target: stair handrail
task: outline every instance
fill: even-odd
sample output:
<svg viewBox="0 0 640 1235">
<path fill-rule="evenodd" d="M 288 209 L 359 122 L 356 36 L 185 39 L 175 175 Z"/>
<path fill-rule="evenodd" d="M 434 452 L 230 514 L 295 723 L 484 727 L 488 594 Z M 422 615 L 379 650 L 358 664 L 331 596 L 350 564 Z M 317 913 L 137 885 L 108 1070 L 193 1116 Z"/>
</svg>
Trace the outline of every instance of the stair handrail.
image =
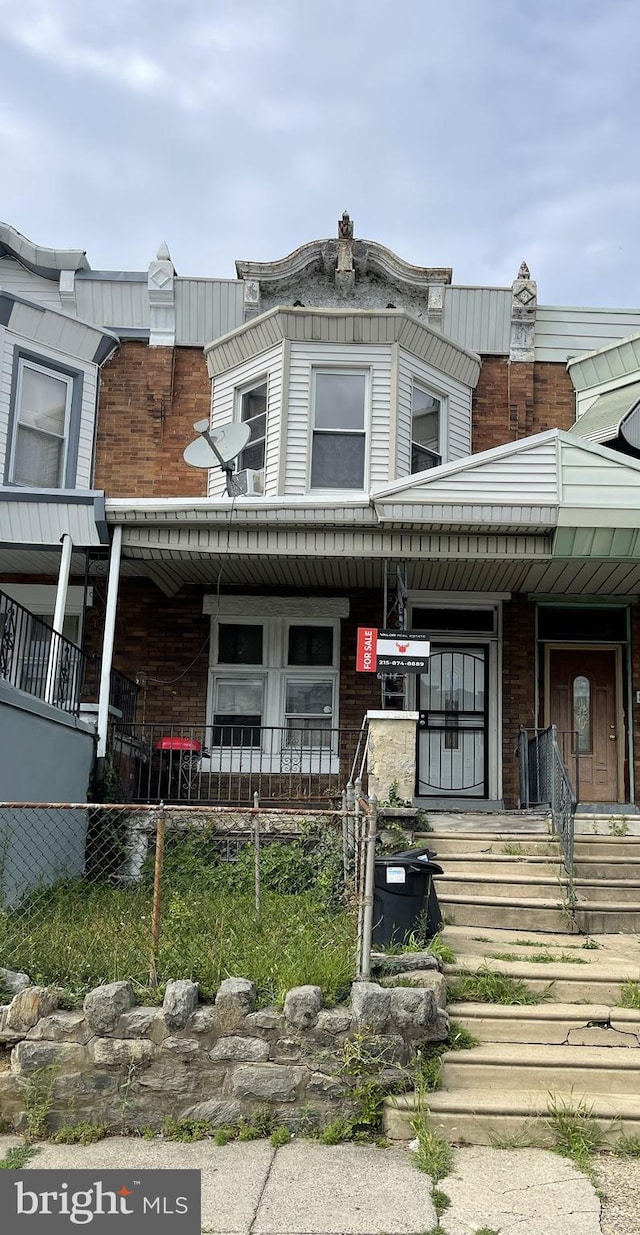
<svg viewBox="0 0 640 1235">
<path fill-rule="evenodd" d="M 572 786 L 569 774 L 559 745 L 557 726 L 553 724 L 542 730 L 528 730 L 521 727 L 518 738 L 518 755 L 520 774 L 520 806 L 525 809 L 537 806 L 549 806 L 553 829 L 561 845 L 563 860 L 569 883 L 569 893 L 573 900 L 575 815 L 578 797 Z M 573 734 L 574 748 L 577 752 L 577 734 Z"/>
</svg>

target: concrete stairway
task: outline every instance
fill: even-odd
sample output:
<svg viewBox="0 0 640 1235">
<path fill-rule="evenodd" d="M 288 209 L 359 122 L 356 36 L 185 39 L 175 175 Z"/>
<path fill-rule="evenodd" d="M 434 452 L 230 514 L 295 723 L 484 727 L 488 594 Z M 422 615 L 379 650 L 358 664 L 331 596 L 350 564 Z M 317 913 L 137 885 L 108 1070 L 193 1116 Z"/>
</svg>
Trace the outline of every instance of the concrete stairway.
<svg viewBox="0 0 640 1235">
<path fill-rule="evenodd" d="M 513 816 L 471 816 L 471 821 L 485 818 L 484 830 L 478 825 L 465 827 L 463 815 L 454 829 L 444 816 L 438 816 L 434 833 L 422 834 L 417 842 L 433 846 L 445 871 L 435 883 L 446 924 L 464 926 L 516 928 L 524 922 L 528 930 L 574 933 L 640 932 L 640 836 L 575 835 L 575 875 L 572 901 L 558 843 L 550 834 L 546 816 L 518 816 L 518 830 L 512 827 Z M 508 829 L 498 830 L 495 821 L 503 817 Z"/>
<path fill-rule="evenodd" d="M 586 834 L 576 837 L 576 912 L 571 916 L 565 874 L 556 842 L 538 827 L 498 832 L 493 818 L 490 827 L 440 826 L 423 840 L 437 851 L 446 873 L 438 879 L 438 893 L 447 924 L 442 938 L 456 953 L 456 963 L 444 966 L 448 982 L 482 970 L 522 981 L 541 1001 L 520 1006 L 468 1001 L 450 1004 L 449 1014 L 476 1038 L 478 1046 L 443 1055 L 440 1088 L 427 1096 L 430 1120 L 451 1142 L 546 1144 L 553 1142 L 553 1109 L 590 1111 L 606 1140 L 615 1141 L 622 1135 L 640 1136 L 640 1010 L 620 1007 L 623 983 L 640 983 L 640 940 L 632 932 L 640 930 L 640 837 Z M 418 1109 L 414 1094 L 387 1099 L 384 1121 L 390 1138 L 410 1138 L 412 1120 Z"/>
</svg>

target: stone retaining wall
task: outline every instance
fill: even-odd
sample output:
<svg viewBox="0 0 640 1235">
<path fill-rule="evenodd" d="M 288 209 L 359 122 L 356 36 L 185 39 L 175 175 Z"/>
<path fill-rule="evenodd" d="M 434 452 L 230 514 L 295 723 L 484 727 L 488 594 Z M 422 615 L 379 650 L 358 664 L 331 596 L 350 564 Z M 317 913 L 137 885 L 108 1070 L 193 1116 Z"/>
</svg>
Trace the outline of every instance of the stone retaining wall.
<svg viewBox="0 0 640 1235">
<path fill-rule="evenodd" d="M 138 1007 L 131 983 L 117 982 L 94 989 L 85 998 L 82 1010 L 59 1009 L 59 991 L 27 985 L 29 979 L 11 975 L 16 991 L 11 1003 L 0 1008 L 0 1117 L 20 1132 L 26 1125 L 25 1104 L 39 1078 L 46 1074 L 55 1082 L 48 1122 L 51 1129 L 85 1120 L 108 1125 L 112 1131 L 149 1126 L 158 1132 L 167 1117 L 208 1119 L 213 1126 L 233 1124 L 266 1102 L 291 1129 L 313 1116 L 321 1126 L 353 1111 L 354 1076 L 344 1072 L 345 1042 L 360 1042 L 380 1060 L 371 1076 L 386 1093 L 408 1083 L 405 1069 L 422 1045 L 445 1040 L 448 1030 L 444 985 L 434 957 L 424 961 L 421 987 L 383 987 L 375 983 L 353 983 L 350 1006 L 324 1008 L 320 988 L 305 985 L 288 992 L 282 1011 L 274 1007 L 256 1009 L 256 990 L 250 981 L 231 977 L 222 982 L 213 1005 L 198 1005 L 196 984 L 185 980 L 169 982 L 162 1007 Z"/>
</svg>

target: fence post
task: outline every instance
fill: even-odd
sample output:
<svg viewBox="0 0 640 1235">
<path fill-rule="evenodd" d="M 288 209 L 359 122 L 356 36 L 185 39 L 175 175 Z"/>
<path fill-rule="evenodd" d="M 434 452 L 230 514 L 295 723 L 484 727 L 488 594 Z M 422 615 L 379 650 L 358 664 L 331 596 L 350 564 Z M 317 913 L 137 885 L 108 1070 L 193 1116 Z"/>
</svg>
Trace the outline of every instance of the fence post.
<svg viewBox="0 0 640 1235">
<path fill-rule="evenodd" d="M 259 916 L 261 909 L 261 888 L 260 865 L 260 828 L 259 815 L 256 813 L 253 824 L 254 865 L 255 887 L 255 906 L 256 912 Z"/>
<path fill-rule="evenodd" d="M 375 877 L 375 847 L 376 843 L 378 803 L 377 797 L 373 796 L 369 801 L 368 823 L 366 840 L 364 882 L 361 959 L 359 978 L 363 981 L 369 981 L 371 969 L 371 952 L 373 921 L 373 912 Z"/>
<path fill-rule="evenodd" d="M 163 870 L 165 826 L 164 811 L 164 803 L 160 802 L 157 814 L 156 829 L 156 839 L 153 898 L 151 933 L 151 953 L 150 962 L 149 985 L 155 987 L 158 983 L 158 975 L 157 968 L 161 919 L 162 876 Z"/>
</svg>

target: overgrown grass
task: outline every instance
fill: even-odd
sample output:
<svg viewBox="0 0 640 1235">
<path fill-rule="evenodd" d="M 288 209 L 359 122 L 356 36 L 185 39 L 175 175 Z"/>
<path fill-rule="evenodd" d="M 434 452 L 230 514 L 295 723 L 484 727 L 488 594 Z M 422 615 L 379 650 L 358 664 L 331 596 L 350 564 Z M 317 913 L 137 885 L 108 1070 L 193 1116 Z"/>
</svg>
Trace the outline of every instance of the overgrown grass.
<svg viewBox="0 0 640 1235">
<path fill-rule="evenodd" d="M 593 1155 L 603 1147 L 604 1139 L 603 1134 L 592 1115 L 592 1110 L 582 1099 L 573 1104 L 552 1096 L 549 1103 L 546 1125 L 552 1135 L 554 1152 L 570 1159 L 593 1181 L 594 1177 L 592 1162 Z"/>
<path fill-rule="evenodd" d="M 437 933 L 428 943 L 428 950 L 444 964 L 455 964 L 457 959 L 456 953 L 449 944 L 443 941 L 441 933 Z"/>
<path fill-rule="evenodd" d="M 418 1143 L 414 1158 L 416 1166 L 430 1177 L 434 1187 L 444 1179 L 451 1171 L 453 1163 L 453 1151 L 448 1142 L 433 1128 L 428 1124 L 426 1115 L 420 1113 L 412 1122 L 412 1127 Z"/>
<path fill-rule="evenodd" d="M 573 956 L 564 951 L 558 955 L 545 951 L 541 952 L 531 953 L 524 957 L 514 953 L 508 953 L 490 952 L 486 954 L 488 959 L 494 959 L 509 962 L 520 961 L 524 960 L 526 963 L 545 964 L 559 963 L 578 964 L 584 965 L 589 963 L 585 959 L 577 956 Z"/>
<path fill-rule="evenodd" d="M 621 1156 L 633 1158 L 640 1158 L 640 1136 L 632 1136 L 622 1135 L 615 1145 L 614 1149 L 616 1154 Z"/>
<path fill-rule="evenodd" d="M 355 928 L 353 917 L 341 904 L 338 887 L 341 853 L 336 843 L 330 850 L 324 842 L 310 848 L 303 841 L 265 846 L 261 852 L 262 908 L 257 916 L 254 904 L 253 846 L 244 846 L 236 863 L 221 862 L 211 834 L 169 834 L 166 848 L 158 971 L 160 982 L 178 976 L 198 981 L 203 998 L 211 998 L 223 978 L 239 974 L 255 982 L 262 1002 L 280 1001 L 289 988 L 303 984 L 319 985 L 330 1000 L 346 994 L 353 976 Z M 105 982 L 129 978 L 145 991 L 145 998 L 158 1001 L 162 990 L 148 991 L 152 884 L 151 873 L 146 871 L 139 883 L 124 888 L 97 881 L 64 882 L 35 895 L 15 912 L 0 915 L 0 955 L 11 958 L 12 964 L 28 972 L 35 983 L 62 985 L 77 1003 L 88 989 Z"/>
<path fill-rule="evenodd" d="M 640 981 L 628 980 L 622 984 L 621 989 L 620 1006 L 633 1009 L 640 1009 Z"/>
<path fill-rule="evenodd" d="M 482 967 L 474 973 L 463 973 L 450 980 L 448 984 L 448 997 L 450 1002 L 485 1002 L 506 1005 L 530 1005 L 543 1002 L 551 997 L 552 983 L 541 992 L 537 992 L 528 987 L 524 981 Z"/>
</svg>

